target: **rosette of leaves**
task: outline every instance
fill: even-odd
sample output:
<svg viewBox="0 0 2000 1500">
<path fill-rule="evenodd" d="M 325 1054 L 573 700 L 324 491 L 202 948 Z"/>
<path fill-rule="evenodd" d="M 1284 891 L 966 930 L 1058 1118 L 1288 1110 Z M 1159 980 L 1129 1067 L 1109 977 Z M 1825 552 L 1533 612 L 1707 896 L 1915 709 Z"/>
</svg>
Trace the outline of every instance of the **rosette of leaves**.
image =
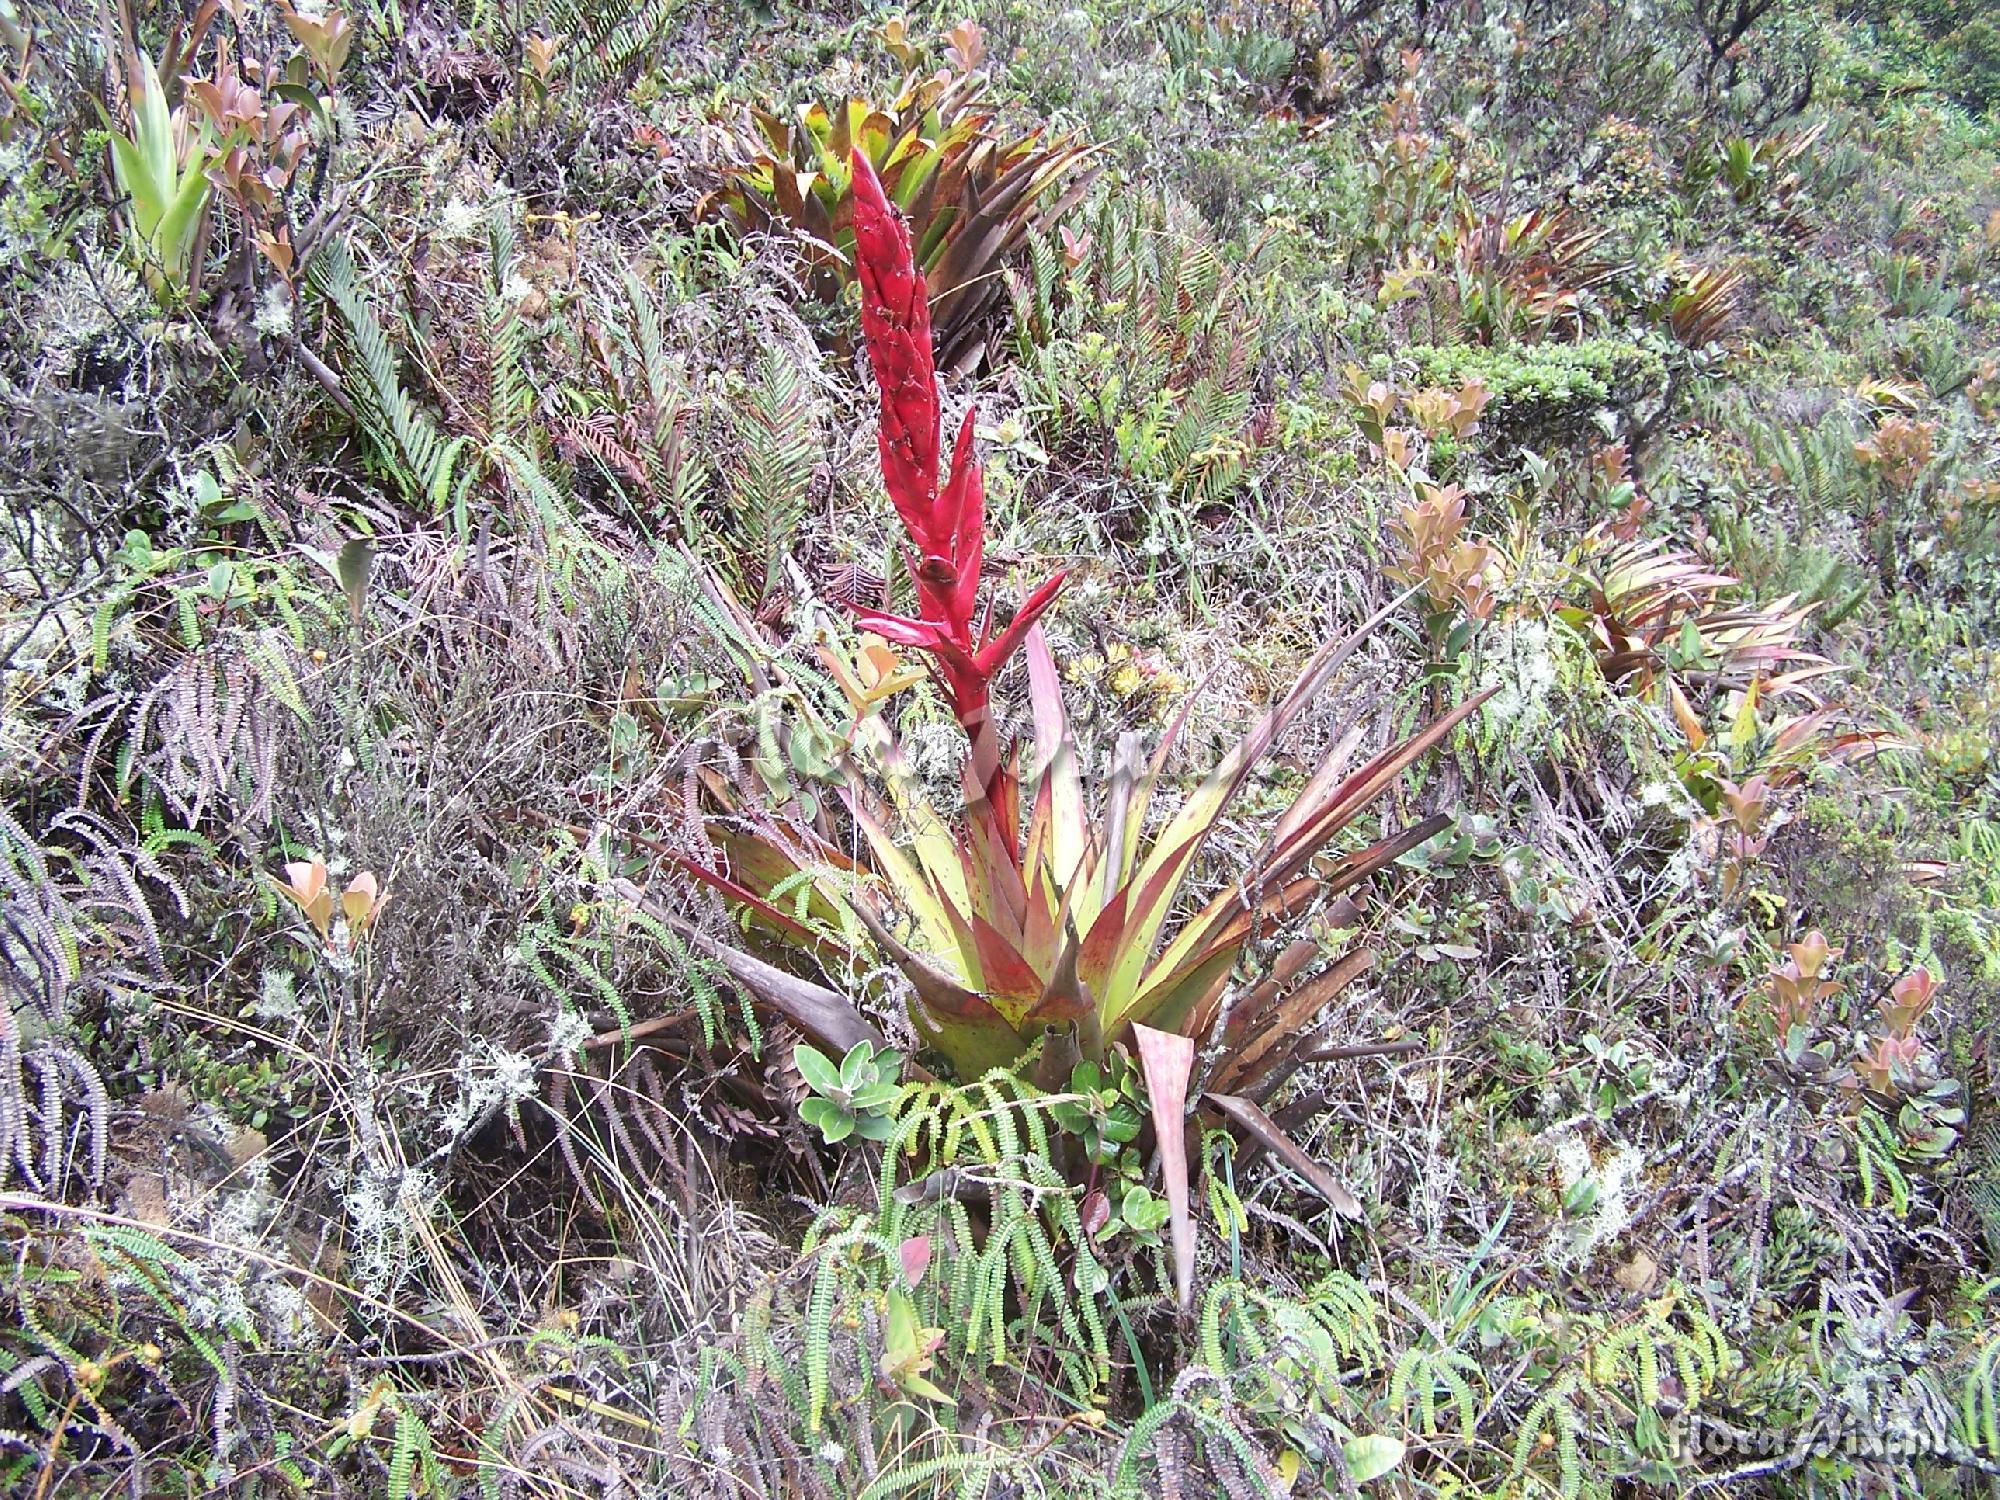
<svg viewBox="0 0 2000 1500">
<path fill-rule="evenodd" d="M 793 1062 L 813 1093 L 800 1104 L 800 1117 L 819 1130 L 829 1146 L 853 1136 L 879 1142 L 891 1134 L 895 1107 L 900 1097 L 900 1057 L 893 1051 L 876 1052 L 872 1044 L 862 1040 L 849 1049 L 838 1065 L 811 1045 L 800 1043 L 794 1050 Z"/>
<path fill-rule="evenodd" d="M 732 806 L 708 828 L 721 859 L 682 866 L 780 934 L 813 949 L 843 948 L 860 961 L 852 934 L 861 927 L 910 982 L 916 1033 L 966 1080 L 1014 1063 L 1049 1029 L 1064 1031 L 1093 1062 L 1141 1026 L 1192 1038 L 1211 1032 L 1242 951 L 1315 903 L 1333 900 L 1439 833 L 1451 820 L 1440 813 L 1360 847 L 1336 851 L 1363 816 L 1491 694 L 1475 697 L 1356 767 L 1359 724 L 1336 736 L 1270 832 L 1254 879 L 1227 886 L 1190 914 L 1181 901 L 1210 836 L 1292 726 L 1401 601 L 1388 604 L 1347 639 L 1327 641 L 1241 740 L 1162 821 L 1147 818 L 1194 704 L 1185 704 L 1149 757 L 1139 734 L 1122 736 L 1103 783 L 1089 787 L 1062 698 L 1060 670 L 1036 623 L 1064 585 L 1061 571 L 1039 585 L 997 629 L 990 594 L 980 608 L 985 563 L 983 478 L 968 414 L 947 468 L 924 282 L 911 234 L 863 151 L 853 155 L 863 329 L 881 398 L 879 445 L 884 486 L 907 532 L 917 615 L 850 607 L 859 625 L 888 643 L 928 655 L 968 743 L 962 812 L 954 817 L 935 806 L 895 735 L 879 724 L 865 753 L 859 721 L 846 737 L 857 749 L 840 766 L 860 850 L 853 853 L 808 827 L 782 828 L 752 807 Z M 1268 1056 L 1264 1078 L 1283 1066 L 1280 1039 L 1301 1040 L 1310 1009 L 1282 1012 L 1263 1002 L 1228 1007 L 1226 1072 L 1254 1053 Z M 1033 730 L 1027 774 L 1018 747 L 1003 745 L 989 699 L 992 680 L 1017 651 L 1025 651 Z M 1301 996 L 1329 999 L 1293 967 Z M 1324 974 L 1353 977 L 1341 961 Z"/>
<path fill-rule="evenodd" d="M 1031 231 L 1046 232 L 1079 201 L 1094 177 L 1093 148 L 1068 137 L 1045 139 L 1039 129 L 1015 136 L 1000 130 L 984 100 L 986 76 L 970 67 L 923 77 L 912 74 L 887 103 L 857 97 L 834 105 L 812 102 L 790 119 L 761 108 L 750 111 L 736 161 L 723 169 L 721 184 L 703 201 L 703 211 L 725 219 L 741 233 L 781 233 L 793 239 L 805 259 L 810 289 L 822 302 L 837 302 L 856 280 L 853 156 L 864 154 L 890 199 L 906 218 L 928 294 L 938 365 L 950 374 L 973 369 L 983 356 L 987 315 L 1005 303 L 1001 265 L 1023 247 Z"/>
</svg>

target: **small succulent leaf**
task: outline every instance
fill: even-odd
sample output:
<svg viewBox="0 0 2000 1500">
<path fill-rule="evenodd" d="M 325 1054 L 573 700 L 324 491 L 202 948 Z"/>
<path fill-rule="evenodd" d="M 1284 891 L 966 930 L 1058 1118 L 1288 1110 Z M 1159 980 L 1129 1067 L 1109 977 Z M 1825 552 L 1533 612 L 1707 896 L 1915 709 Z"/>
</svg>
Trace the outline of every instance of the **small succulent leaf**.
<svg viewBox="0 0 2000 1500">
<path fill-rule="evenodd" d="M 872 1080 L 873 1047 L 867 1041 L 858 1041 L 846 1053 L 839 1067 L 839 1082 L 842 1089 L 851 1094 Z"/>
<path fill-rule="evenodd" d="M 818 1095 L 831 1095 L 841 1090 L 842 1084 L 841 1074 L 828 1057 L 812 1046 L 801 1043 L 794 1048 L 793 1062 L 807 1083 Z"/>
<path fill-rule="evenodd" d="M 852 1132 L 861 1139 L 876 1142 L 887 1140 L 895 1129 L 895 1122 L 890 1116 L 878 1113 L 859 1113 L 852 1117 Z"/>
<path fill-rule="evenodd" d="M 883 1111 L 893 1108 L 900 1094 L 900 1087 L 893 1083 L 877 1082 L 862 1086 L 851 1094 L 849 1107 L 858 1111 Z"/>
</svg>

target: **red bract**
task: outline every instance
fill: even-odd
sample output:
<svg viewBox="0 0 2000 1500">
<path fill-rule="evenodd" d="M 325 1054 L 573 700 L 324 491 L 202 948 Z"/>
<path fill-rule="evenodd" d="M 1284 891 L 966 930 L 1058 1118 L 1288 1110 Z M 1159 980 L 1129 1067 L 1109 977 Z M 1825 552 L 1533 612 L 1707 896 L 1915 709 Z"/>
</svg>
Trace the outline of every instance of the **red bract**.
<svg viewBox="0 0 2000 1500">
<path fill-rule="evenodd" d="M 855 247 L 864 336 L 880 393 L 879 447 L 885 487 L 916 549 L 908 561 L 918 592 L 919 616 L 915 619 L 856 606 L 857 623 L 891 641 L 924 651 L 934 657 L 956 715 L 973 740 L 975 777 L 981 792 L 992 792 L 1001 765 L 988 714 L 989 684 L 1063 585 L 1061 572 L 1035 590 L 1003 632 L 992 634 L 990 612 L 974 633 L 983 557 L 984 479 L 973 449 L 974 415 L 968 411 L 957 438 L 947 479 L 938 485 L 941 426 L 927 292 L 903 219 L 888 201 L 869 158 L 857 150 L 852 156 Z"/>
</svg>

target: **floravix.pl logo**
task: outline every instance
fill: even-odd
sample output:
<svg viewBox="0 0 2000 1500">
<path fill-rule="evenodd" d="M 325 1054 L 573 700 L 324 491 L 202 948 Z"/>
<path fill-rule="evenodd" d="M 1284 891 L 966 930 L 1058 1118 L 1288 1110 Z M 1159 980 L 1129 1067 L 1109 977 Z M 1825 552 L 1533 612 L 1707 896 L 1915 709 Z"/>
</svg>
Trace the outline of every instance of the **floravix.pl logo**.
<svg viewBox="0 0 2000 1500">
<path fill-rule="evenodd" d="M 1854 1459 L 1894 1460 L 1930 1457 L 1991 1472 L 2000 1466 L 2000 1451 L 1986 1452 L 1964 1441 L 1959 1434 L 1910 1422 L 1876 1418 L 1864 1413 L 1827 1409 L 1796 1425 L 1737 1424 L 1700 1412 L 1678 1414 L 1668 1423 L 1668 1440 L 1675 1460 L 1733 1456 L 1753 1461 L 1763 1459 L 1789 1463 L 1836 1456 Z"/>
</svg>

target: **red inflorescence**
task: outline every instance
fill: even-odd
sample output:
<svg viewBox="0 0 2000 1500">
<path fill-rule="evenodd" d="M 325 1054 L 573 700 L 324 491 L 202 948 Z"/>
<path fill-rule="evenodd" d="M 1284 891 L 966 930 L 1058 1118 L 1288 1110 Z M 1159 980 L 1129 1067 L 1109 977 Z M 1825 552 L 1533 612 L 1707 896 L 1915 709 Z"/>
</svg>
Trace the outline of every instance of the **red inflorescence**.
<svg viewBox="0 0 2000 1500">
<path fill-rule="evenodd" d="M 933 655 L 958 718 L 978 744 L 990 731 L 987 708 L 990 683 L 1064 584 L 1061 571 L 1034 591 L 1000 635 L 992 636 L 990 616 L 973 632 L 983 558 L 984 480 L 973 449 L 974 417 L 969 410 L 959 432 L 946 482 L 938 486 L 941 422 L 926 286 L 915 263 L 907 227 L 887 199 L 868 157 L 857 150 L 852 158 L 856 260 L 862 299 L 862 328 L 881 397 L 879 445 L 885 487 L 916 548 L 909 564 L 918 590 L 919 619 L 853 606 L 858 624 L 892 641 Z"/>
</svg>

